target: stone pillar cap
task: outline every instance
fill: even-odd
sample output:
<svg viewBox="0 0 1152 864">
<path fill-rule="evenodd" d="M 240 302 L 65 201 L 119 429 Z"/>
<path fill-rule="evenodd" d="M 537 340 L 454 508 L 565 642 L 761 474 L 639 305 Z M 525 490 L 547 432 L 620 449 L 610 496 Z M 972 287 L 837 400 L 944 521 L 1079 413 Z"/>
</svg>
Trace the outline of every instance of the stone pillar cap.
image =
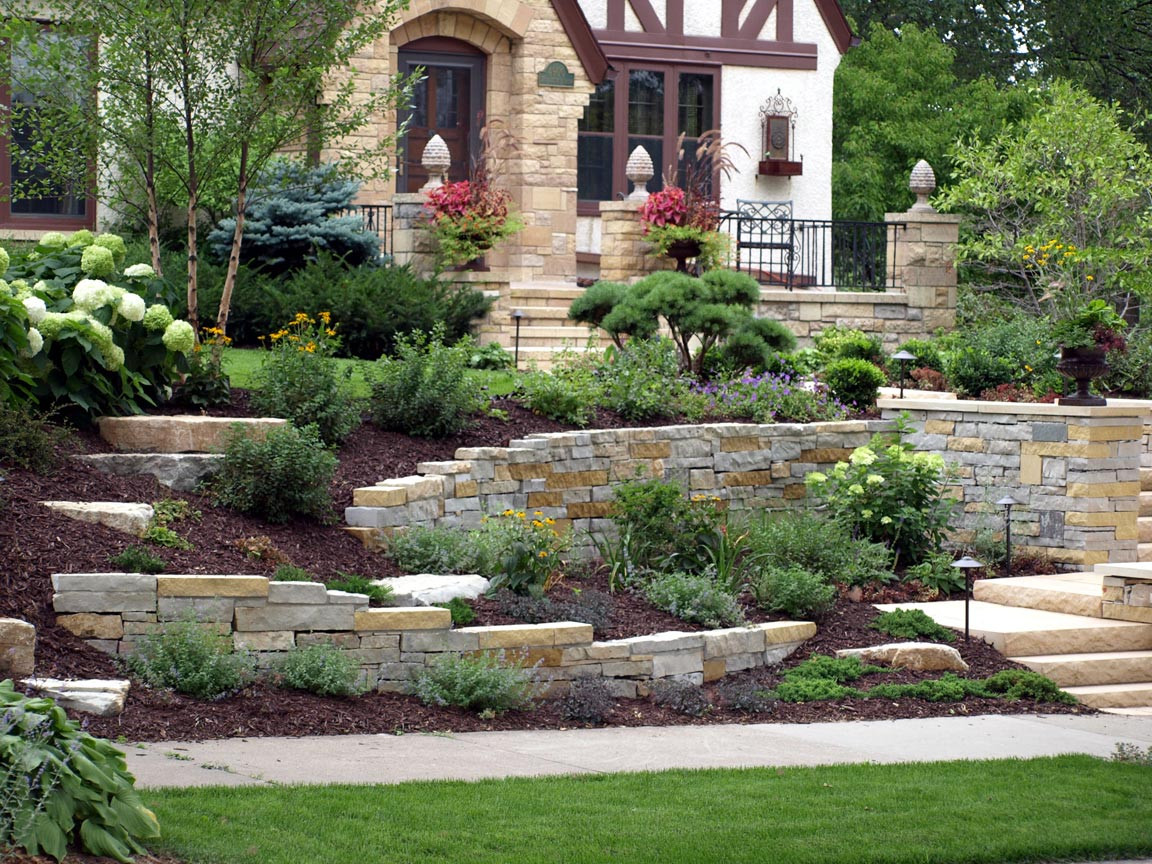
<svg viewBox="0 0 1152 864">
<path fill-rule="evenodd" d="M 927 199 L 936 189 L 936 180 L 934 172 L 930 164 L 926 160 L 920 159 L 914 167 L 910 176 L 909 187 L 917 196 L 917 200 L 909 212 L 936 212 Z"/>
</svg>

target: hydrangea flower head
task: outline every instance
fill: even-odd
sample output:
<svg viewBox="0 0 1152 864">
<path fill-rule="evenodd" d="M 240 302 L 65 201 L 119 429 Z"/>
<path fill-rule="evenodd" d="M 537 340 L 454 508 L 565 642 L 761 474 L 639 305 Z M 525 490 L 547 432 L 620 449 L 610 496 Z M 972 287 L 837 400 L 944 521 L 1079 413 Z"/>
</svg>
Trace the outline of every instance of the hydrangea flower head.
<svg viewBox="0 0 1152 864">
<path fill-rule="evenodd" d="M 53 339 L 57 337 L 67 321 L 66 314 L 49 312 L 41 320 L 38 325 L 39 330 L 43 336 Z"/>
<path fill-rule="evenodd" d="M 101 352 L 103 364 L 107 370 L 115 372 L 122 368 L 125 357 L 123 350 L 118 346 L 114 344 L 108 346 L 101 346 Z"/>
<path fill-rule="evenodd" d="M 161 304 L 154 304 L 147 309 L 142 320 L 144 325 L 147 330 L 157 332 L 166 330 L 173 322 L 173 317 L 167 307 Z"/>
<path fill-rule="evenodd" d="M 115 264 L 113 252 L 105 247 L 96 245 L 91 245 L 84 248 L 81 261 L 81 269 L 89 276 L 95 278 L 108 278 L 115 272 Z"/>
<path fill-rule="evenodd" d="M 39 324 L 43 320 L 47 313 L 46 304 L 41 298 L 33 296 L 28 296 L 23 299 L 23 304 L 28 315 L 30 323 L 34 326 Z"/>
<path fill-rule="evenodd" d="M 115 267 L 118 269 L 123 266 L 126 255 L 126 248 L 124 240 L 118 235 L 110 233 L 104 233 L 97 236 L 93 242 L 94 247 L 104 248 L 112 253 Z"/>
<path fill-rule="evenodd" d="M 91 231 L 85 229 L 81 229 L 68 236 L 66 243 L 68 247 L 82 246 L 86 247 L 91 245 L 94 240 L 94 236 Z"/>
<path fill-rule="evenodd" d="M 98 309 L 107 304 L 111 298 L 111 293 L 107 284 L 99 279 L 84 279 L 77 283 L 73 291 L 72 297 L 74 305 L 79 309 L 90 311 Z M 110 255 L 105 249 L 105 254 Z"/>
<path fill-rule="evenodd" d="M 130 266 L 124 270 L 124 275 L 129 278 L 151 278 L 155 275 L 155 271 L 149 264 L 143 263 L 139 263 Z"/>
<path fill-rule="evenodd" d="M 64 234 L 60 232 L 48 232 L 41 237 L 38 245 L 48 249 L 62 249 L 68 244 Z"/>
<path fill-rule="evenodd" d="M 130 292 L 124 292 L 120 299 L 118 309 L 119 314 L 129 321 L 136 322 L 142 321 L 146 313 L 146 305 L 144 299 L 138 295 Z"/>
<path fill-rule="evenodd" d="M 162 339 L 165 346 L 171 351 L 178 353 L 189 353 L 195 345 L 195 333 L 191 325 L 187 321 L 179 320 L 171 323 L 164 332 Z"/>
<path fill-rule="evenodd" d="M 43 349 L 44 340 L 40 331 L 37 328 L 33 327 L 28 330 L 27 336 L 28 342 L 28 347 L 25 356 L 30 357 L 36 356 Z"/>
<path fill-rule="evenodd" d="M 89 317 L 87 320 L 92 340 L 106 355 L 115 346 L 114 335 L 110 327 L 93 318 Z"/>
<path fill-rule="evenodd" d="M 8 252 L 4 249 L 0 247 L 0 276 L 3 276 L 8 270 L 10 262 L 10 258 Z"/>
</svg>

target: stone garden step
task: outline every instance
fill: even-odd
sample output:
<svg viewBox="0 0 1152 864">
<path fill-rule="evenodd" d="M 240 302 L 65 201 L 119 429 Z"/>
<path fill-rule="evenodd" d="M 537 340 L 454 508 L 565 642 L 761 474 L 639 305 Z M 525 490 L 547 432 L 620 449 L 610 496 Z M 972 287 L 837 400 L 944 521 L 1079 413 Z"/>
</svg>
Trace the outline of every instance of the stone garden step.
<svg viewBox="0 0 1152 864">
<path fill-rule="evenodd" d="M 162 485 L 177 491 L 192 491 L 202 482 L 219 470 L 224 458 L 222 454 L 196 453 L 117 453 L 96 454 L 74 457 L 79 461 L 86 463 L 105 473 L 115 475 L 136 475 L 147 474 L 156 478 Z"/>
<path fill-rule="evenodd" d="M 986 579 L 974 582 L 973 595 L 976 600 L 1003 605 L 1100 618 L 1102 598 L 1102 576 L 1094 573 L 1082 572 L 1037 576 Z"/>
<path fill-rule="evenodd" d="M 1118 708 L 1139 708 L 1152 706 L 1152 682 L 1139 683 L 1113 684 L 1068 687 L 1064 689 L 1078 699 L 1084 704 L 1097 709 Z"/>
<path fill-rule="evenodd" d="M 57 514 L 78 521 L 97 524 L 138 537 L 142 536 L 148 528 L 154 515 L 154 510 L 151 504 L 119 502 L 93 502 L 45 501 L 42 504 Z"/>
<path fill-rule="evenodd" d="M 140 415 L 128 417 L 102 417 L 97 422 L 101 436 L 119 451 L 158 453 L 206 453 L 222 450 L 225 439 L 238 425 L 250 436 L 261 438 L 270 430 L 286 424 L 287 420 L 271 418 L 244 418 L 210 417 L 193 415 L 157 416 Z"/>
<path fill-rule="evenodd" d="M 984 639 L 1004 655 L 1017 658 L 1042 655 L 1097 652 L 1152 650 L 1152 625 L 1104 619 L 974 601 L 970 605 L 970 631 L 973 638 Z M 919 609 L 942 625 L 962 631 L 964 626 L 964 601 L 944 601 L 940 602 L 878 605 L 879 610 Z"/>
<path fill-rule="evenodd" d="M 1062 687 L 1141 683 L 1152 681 L 1152 649 L 1142 651 L 1102 652 L 1014 657 L 1009 658 L 1045 675 Z"/>
</svg>

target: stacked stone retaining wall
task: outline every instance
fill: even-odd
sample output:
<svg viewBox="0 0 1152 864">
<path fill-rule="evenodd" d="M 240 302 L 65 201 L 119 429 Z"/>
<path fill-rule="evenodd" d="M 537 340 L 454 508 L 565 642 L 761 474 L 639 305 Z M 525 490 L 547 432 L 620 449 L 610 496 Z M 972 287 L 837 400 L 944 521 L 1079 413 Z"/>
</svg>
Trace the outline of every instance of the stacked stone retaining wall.
<svg viewBox="0 0 1152 864">
<path fill-rule="evenodd" d="M 252 652 L 265 668 L 294 647 L 331 642 L 358 662 L 367 681 L 378 690 L 403 691 L 418 672 L 453 653 L 499 652 L 530 667 L 545 696 L 563 695 L 577 678 L 604 677 L 617 697 L 645 696 L 651 680 L 678 678 L 700 684 L 733 672 L 780 662 L 817 631 L 809 622 L 776 622 L 694 633 L 673 632 L 595 643 L 592 626 L 578 622 L 453 628 L 448 610 L 429 606 L 370 608 L 365 595 L 328 590 L 321 583 L 275 582 L 259 576 L 215 576 L 102 573 L 53 575 L 54 601 L 58 624 L 108 654 L 131 654 L 143 637 L 160 632 L 166 623 L 194 615 L 201 625 L 232 639 L 235 648 Z"/>
</svg>

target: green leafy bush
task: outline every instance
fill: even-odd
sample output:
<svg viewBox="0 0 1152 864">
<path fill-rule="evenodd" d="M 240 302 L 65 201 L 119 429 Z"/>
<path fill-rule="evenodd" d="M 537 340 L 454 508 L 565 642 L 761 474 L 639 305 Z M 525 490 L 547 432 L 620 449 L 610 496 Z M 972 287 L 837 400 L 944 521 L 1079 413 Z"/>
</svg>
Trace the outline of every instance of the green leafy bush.
<svg viewBox="0 0 1152 864">
<path fill-rule="evenodd" d="M 481 713 L 495 714 L 528 707 L 531 703 L 535 690 L 529 671 L 521 662 L 509 661 L 504 652 L 473 655 L 445 654 L 437 664 L 423 669 L 411 684 L 411 692 L 425 704 L 439 706 L 454 706 Z"/>
<path fill-rule="evenodd" d="M 860 330 L 837 325 L 825 329 L 814 336 L 815 348 L 822 356 L 826 364 L 840 359 L 861 359 L 879 366 L 883 361 L 883 352 L 879 336 L 872 334 L 866 334 Z"/>
<path fill-rule="evenodd" d="M 749 583 L 756 604 L 763 609 L 781 612 L 792 617 L 820 617 L 834 606 L 836 594 L 835 586 L 825 581 L 824 577 L 798 566 L 786 566 L 768 565 L 752 576 Z"/>
<path fill-rule="evenodd" d="M 631 420 L 645 420 L 675 416 L 686 412 L 686 402 L 691 391 L 689 382 L 681 374 L 675 345 L 667 338 L 632 339 L 621 350 L 610 352 L 605 362 L 600 363 L 595 370 L 599 388 L 597 399 L 599 405 Z"/>
<path fill-rule="evenodd" d="M 423 437 L 444 437 L 461 431 L 468 423 L 469 415 L 483 407 L 485 401 L 478 384 L 467 375 L 472 350 L 470 340 L 463 340 L 450 348 L 444 344 L 444 328 L 437 326 L 430 335 L 415 333 L 396 339 L 396 358 L 381 358 L 372 387 L 371 420 L 380 428 Z"/>
<path fill-rule="evenodd" d="M 231 639 L 213 632 L 211 625 L 201 624 L 190 616 L 164 625 L 158 633 L 145 636 L 138 642 L 134 653 L 123 655 L 121 661 L 128 672 L 149 686 L 171 689 L 202 699 L 215 699 L 234 693 L 252 681 L 255 673 L 255 660 L 250 654 L 234 651 Z"/>
<path fill-rule="evenodd" d="M 945 596 L 963 592 L 966 588 L 966 578 L 963 570 L 952 566 L 953 562 L 952 556 L 945 552 L 931 552 L 919 563 L 908 567 L 905 572 L 905 580 L 917 580 L 925 587 Z"/>
<path fill-rule="evenodd" d="M 712 535 L 720 525 L 719 499 L 706 496 L 686 497 L 678 483 L 653 479 L 628 480 L 613 487 L 614 508 L 610 516 L 616 527 L 629 568 L 655 568 L 674 555 L 693 557 L 697 551 L 703 538 Z"/>
<path fill-rule="evenodd" d="M 276 568 L 272 577 L 272 581 L 289 582 L 312 582 L 316 581 L 310 573 L 302 568 L 289 564 L 280 564 Z"/>
<path fill-rule="evenodd" d="M 949 355 L 945 365 L 945 372 L 950 385 L 961 395 L 978 396 L 986 391 L 1017 380 L 1019 369 L 1007 358 L 994 355 L 985 349 L 977 347 L 962 347 Z"/>
<path fill-rule="evenodd" d="M 736 626 L 744 621 L 743 611 L 735 597 L 713 578 L 681 572 L 655 574 L 644 589 L 645 597 L 655 606 L 689 623 L 698 623 L 710 628 Z"/>
<path fill-rule="evenodd" d="M 394 589 L 389 585 L 381 585 L 375 583 L 364 576 L 337 571 L 336 574 L 339 578 L 325 584 L 328 589 L 350 593 L 366 595 L 370 602 L 380 605 L 387 605 L 393 601 Z"/>
<path fill-rule="evenodd" d="M 486 545 L 477 541 L 477 533 L 456 528 L 412 526 L 409 530 L 390 539 L 387 553 L 405 573 L 480 574 L 491 571 Z"/>
<path fill-rule="evenodd" d="M 1037 701 L 1064 704 L 1077 704 L 1075 697 L 1061 689 L 1049 678 L 1039 673 L 1024 669 L 1005 669 L 991 675 L 982 683 L 986 692 L 1003 698 L 1014 700 L 1029 699 Z"/>
<path fill-rule="evenodd" d="M 92 854 L 127 862 L 132 854 L 146 852 L 142 842 L 160 838 L 160 829 L 154 814 L 141 803 L 123 753 L 104 740 L 91 736 L 49 699 L 28 697 L 15 692 L 11 679 L 0 684 L 0 851 L 20 847 L 31 855 L 46 854 L 61 862 L 72 845 Z"/>
<path fill-rule="evenodd" d="M 890 568 L 891 553 L 883 544 L 855 539 L 844 525 L 810 510 L 796 509 L 767 513 L 747 524 L 749 556 L 762 564 L 782 567 L 797 566 L 823 577 L 827 581 L 860 586 L 891 582 L 895 577 Z"/>
<path fill-rule="evenodd" d="M 497 341 L 491 341 L 487 345 L 474 347 L 469 363 L 472 369 L 499 371 L 512 369 L 515 361 L 514 355 L 505 350 Z"/>
<path fill-rule="evenodd" d="M 594 409 L 600 397 L 599 388 L 591 369 L 584 364 L 569 364 L 561 362 L 555 365 L 551 373 L 533 369 L 523 375 L 518 382 L 517 396 L 524 405 L 536 414 L 579 427 L 585 427 L 594 418 Z"/>
<path fill-rule="evenodd" d="M 161 573 L 165 568 L 166 564 L 163 560 L 152 555 L 147 549 L 137 546 L 129 546 L 116 555 L 110 557 L 108 561 L 125 572 L 151 574 Z"/>
<path fill-rule="evenodd" d="M 813 655 L 806 660 L 784 673 L 784 680 L 793 681 L 804 679 L 825 679 L 842 684 L 856 681 L 866 675 L 889 671 L 883 667 L 863 664 L 859 657 L 853 656 L 840 658 L 828 655 Z"/>
<path fill-rule="evenodd" d="M 262 441 L 247 436 L 242 428 L 236 428 L 226 437 L 223 463 L 210 487 L 216 503 L 243 513 L 259 516 L 274 524 L 286 523 L 297 515 L 324 521 L 332 519 L 332 506 L 329 488 L 338 461 L 325 447 L 314 425 L 299 429 L 289 424 L 269 431 Z"/>
<path fill-rule="evenodd" d="M 352 397 L 349 386 L 352 369 L 347 366 L 341 374 L 332 360 L 339 342 L 330 314 L 324 311 L 315 319 L 301 312 L 286 326 L 270 335 L 272 349 L 264 356 L 251 396 L 252 408 L 261 415 L 287 419 L 297 426 L 314 425 L 326 446 L 338 446 L 360 423 L 360 404 Z"/>
<path fill-rule="evenodd" d="M 772 698 L 791 703 L 802 703 L 816 701 L 825 701 L 856 697 L 862 694 L 855 688 L 848 687 L 826 678 L 798 678 L 784 681 L 770 691 Z"/>
<path fill-rule="evenodd" d="M 855 358 L 844 358 L 835 360 L 827 365 L 821 374 L 822 381 L 827 385 L 835 399 L 847 405 L 854 405 L 859 411 L 875 405 L 879 387 L 886 383 L 887 377 L 883 371 L 869 361 Z"/>
<path fill-rule="evenodd" d="M 360 666 L 354 658 L 331 643 L 316 643 L 306 646 L 293 648 L 276 659 L 273 668 L 276 683 L 280 686 L 310 692 L 324 696 L 356 696 L 368 689 L 362 681 Z"/>
<path fill-rule="evenodd" d="M 69 438 L 67 430 L 49 422 L 47 415 L 42 414 L 30 406 L 8 406 L 0 399 L 0 466 L 28 469 L 38 474 L 48 474 L 59 464 L 55 448 Z"/>
<path fill-rule="evenodd" d="M 554 520 L 537 511 L 531 517 L 524 511 L 507 510 L 499 516 L 488 518 L 483 528 L 489 538 L 495 572 L 483 574 L 489 576 L 491 591 L 505 589 L 520 594 L 541 594 L 549 577 L 558 570 L 562 563 L 562 557 L 571 546 L 571 531 L 558 531 Z"/>
<path fill-rule="evenodd" d="M 475 620 L 476 614 L 472 606 L 465 598 L 460 597 L 456 597 L 445 603 L 441 603 L 433 604 L 439 607 L 448 609 L 451 615 L 452 622 L 453 626 L 460 627 L 469 625 Z"/>
<path fill-rule="evenodd" d="M 920 609 L 898 609 L 880 613 L 870 624 L 873 629 L 897 638 L 913 640 L 926 639 L 947 642 L 955 642 L 956 636 L 954 632 L 939 624 Z"/>
<path fill-rule="evenodd" d="M 942 355 L 936 343 L 928 340 L 912 339 L 900 345 L 896 352 L 905 351 L 914 355 L 915 360 L 908 361 L 907 369 L 918 368 L 927 368 L 942 372 L 944 368 Z"/>
</svg>

